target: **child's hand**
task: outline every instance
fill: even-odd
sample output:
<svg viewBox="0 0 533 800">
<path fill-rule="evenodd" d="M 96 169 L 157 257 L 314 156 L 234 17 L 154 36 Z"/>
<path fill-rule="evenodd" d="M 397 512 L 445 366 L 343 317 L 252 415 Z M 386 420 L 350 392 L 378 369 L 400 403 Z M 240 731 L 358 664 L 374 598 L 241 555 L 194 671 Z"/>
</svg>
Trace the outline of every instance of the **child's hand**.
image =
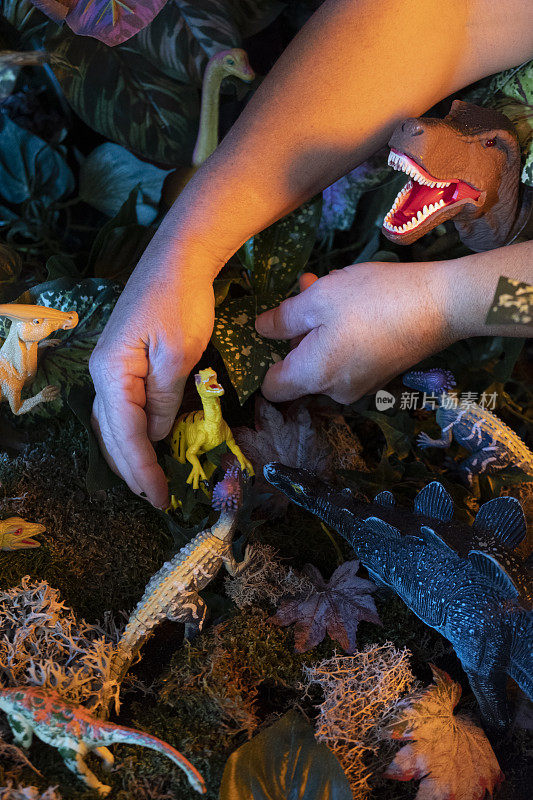
<svg viewBox="0 0 533 800">
<path fill-rule="evenodd" d="M 273 365 L 266 375 L 262 389 L 264 396 L 273 401 L 291 400 L 306 394 L 322 393 L 341 403 L 349 403 L 385 384 L 391 378 L 429 355 L 446 347 L 455 337 L 447 317 L 447 282 L 443 278 L 445 262 L 435 263 L 368 263 L 353 265 L 318 279 L 308 273 L 301 278 L 302 293 L 281 303 L 278 307 L 259 316 L 256 322 L 256 330 L 267 338 L 290 339 L 301 337 L 300 341 L 284 360 Z"/>
</svg>

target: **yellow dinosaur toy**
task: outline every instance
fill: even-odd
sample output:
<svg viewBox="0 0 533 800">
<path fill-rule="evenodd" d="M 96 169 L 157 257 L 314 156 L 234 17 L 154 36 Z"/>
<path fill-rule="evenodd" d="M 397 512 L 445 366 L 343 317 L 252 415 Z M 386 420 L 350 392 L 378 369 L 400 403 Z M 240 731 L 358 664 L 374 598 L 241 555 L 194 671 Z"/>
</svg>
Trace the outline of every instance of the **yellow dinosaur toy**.
<svg viewBox="0 0 533 800">
<path fill-rule="evenodd" d="M 27 548 L 35 548 L 40 546 L 39 542 L 35 541 L 32 537 L 36 536 L 42 533 L 46 530 L 45 526 L 37 523 L 27 522 L 23 519 L 19 517 L 11 517 L 0 521 L 0 550 L 10 551 Z"/>
<path fill-rule="evenodd" d="M 254 475 L 252 465 L 245 457 L 236 443 L 230 428 L 222 417 L 219 397 L 224 394 L 224 388 L 218 383 L 216 371 L 208 367 L 195 375 L 195 385 L 202 401 L 203 410 L 188 413 L 178 418 L 173 427 L 171 434 L 171 447 L 173 456 L 181 463 L 190 462 L 193 467 L 186 482 L 192 484 L 194 491 L 198 489 L 200 480 L 208 480 L 205 472 L 200 463 L 198 456 L 216 448 L 225 442 L 230 451 L 235 455 L 243 472 L 247 471 L 249 477 Z"/>
<path fill-rule="evenodd" d="M 37 395 L 22 401 L 21 396 L 24 384 L 34 379 L 37 371 L 37 358 L 39 343 L 54 331 L 71 329 L 77 326 L 78 318 L 77 312 L 65 312 L 43 306 L 14 304 L 0 304 L 0 315 L 9 318 L 12 323 L 7 336 L 0 350 L 0 398 L 8 401 L 12 412 L 16 415 L 25 414 L 40 403 L 53 401 L 59 394 L 59 386 L 45 386 Z M 59 340 L 50 340 L 41 344 L 41 348 L 54 346 Z"/>
</svg>

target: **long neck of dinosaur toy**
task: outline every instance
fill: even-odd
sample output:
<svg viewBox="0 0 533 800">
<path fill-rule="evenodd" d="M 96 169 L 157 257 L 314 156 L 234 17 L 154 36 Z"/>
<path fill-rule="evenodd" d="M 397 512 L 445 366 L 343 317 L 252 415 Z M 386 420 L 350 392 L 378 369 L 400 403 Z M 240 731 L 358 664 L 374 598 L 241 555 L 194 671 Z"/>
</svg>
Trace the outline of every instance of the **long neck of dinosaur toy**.
<svg viewBox="0 0 533 800">
<path fill-rule="evenodd" d="M 202 397 L 202 404 L 204 411 L 204 420 L 210 425 L 219 425 L 222 419 L 222 415 L 219 397 L 215 396 L 210 397 Z"/>
<path fill-rule="evenodd" d="M 218 144 L 219 111 L 220 97 L 220 89 L 222 81 L 225 76 L 224 71 L 218 63 L 214 62 L 207 65 L 203 80 L 200 117 L 198 136 L 193 153 L 192 164 L 198 168 L 209 157 L 216 148 Z"/>
<path fill-rule="evenodd" d="M 28 377 L 35 374 L 37 362 L 37 358 L 38 342 L 26 342 L 19 337 L 18 332 L 18 327 L 16 322 L 12 322 L 10 329 L 1 349 L 2 355 L 10 356 L 8 359 L 17 372 L 27 374 Z"/>
<path fill-rule="evenodd" d="M 219 517 L 211 527 L 211 533 L 221 540 L 231 541 L 237 523 L 239 512 L 239 508 L 235 508 L 221 511 Z"/>
</svg>

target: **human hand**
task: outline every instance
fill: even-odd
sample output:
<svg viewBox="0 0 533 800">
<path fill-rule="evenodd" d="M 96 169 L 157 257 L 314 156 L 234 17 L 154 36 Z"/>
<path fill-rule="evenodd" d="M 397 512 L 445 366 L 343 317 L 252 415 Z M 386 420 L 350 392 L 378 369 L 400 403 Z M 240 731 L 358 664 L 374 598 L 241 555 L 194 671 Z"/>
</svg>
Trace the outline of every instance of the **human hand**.
<svg viewBox="0 0 533 800">
<path fill-rule="evenodd" d="M 168 267 L 136 270 L 128 282 L 99 340 L 90 360 L 90 370 L 96 391 L 93 413 L 93 425 L 106 459 L 114 471 L 122 476 L 132 491 L 146 496 L 154 506 L 168 507 L 168 486 L 163 470 L 159 465 L 151 442 L 160 440 L 168 434 L 180 405 L 187 376 L 202 355 L 211 335 L 214 319 L 214 300 L 211 279 L 206 273 L 191 271 L 178 274 Z"/>
<path fill-rule="evenodd" d="M 256 321 L 256 329 L 262 336 L 280 339 L 299 339 L 297 346 L 281 361 L 272 366 L 265 377 L 262 389 L 264 396 L 273 401 L 291 400 L 306 394 L 322 393 L 341 403 L 349 403 L 385 384 L 391 378 L 431 354 L 444 348 L 456 338 L 449 314 L 448 282 L 445 276 L 447 262 L 425 263 L 364 263 L 350 266 L 319 279 L 308 273 L 301 278 L 302 294 L 284 301 L 276 308 L 260 315 Z"/>
</svg>

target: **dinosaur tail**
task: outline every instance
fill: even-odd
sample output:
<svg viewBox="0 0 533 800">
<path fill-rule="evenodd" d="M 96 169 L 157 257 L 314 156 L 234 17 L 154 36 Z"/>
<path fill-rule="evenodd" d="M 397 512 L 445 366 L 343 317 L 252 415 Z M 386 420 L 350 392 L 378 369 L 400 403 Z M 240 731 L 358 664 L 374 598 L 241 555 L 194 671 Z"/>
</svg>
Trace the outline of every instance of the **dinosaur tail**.
<svg viewBox="0 0 533 800">
<path fill-rule="evenodd" d="M 102 725 L 101 731 L 107 744 L 120 743 L 138 745 L 154 750 L 166 756 L 184 771 L 190 784 L 198 793 L 202 794 L 206 792 L 205 782 L 198 770 L 176 749 L 156 737 L 146 733 L 125 727 L 118 727 L 109 723 Z"/>
<path fill-rule="evenodd" d="M 147 635 L 140 637 L 133 641 L 127 635 L 128 629 L 127 627 L 117 646 L 117 649 L 112 658 L 110 668 L 110 680 L 114 682 L 120 686 L 143 644 L 147 637 Z M 119 695 L 112 692 L 108 689 L 104 688 L 102 691 L 101 703 L 102 701 L 102 710 L 99 716 L 103 719 L 108 719 L 113 701 L 114 700 L 116 713 L 118 713 L 120 705 Z"/>
</svg>

